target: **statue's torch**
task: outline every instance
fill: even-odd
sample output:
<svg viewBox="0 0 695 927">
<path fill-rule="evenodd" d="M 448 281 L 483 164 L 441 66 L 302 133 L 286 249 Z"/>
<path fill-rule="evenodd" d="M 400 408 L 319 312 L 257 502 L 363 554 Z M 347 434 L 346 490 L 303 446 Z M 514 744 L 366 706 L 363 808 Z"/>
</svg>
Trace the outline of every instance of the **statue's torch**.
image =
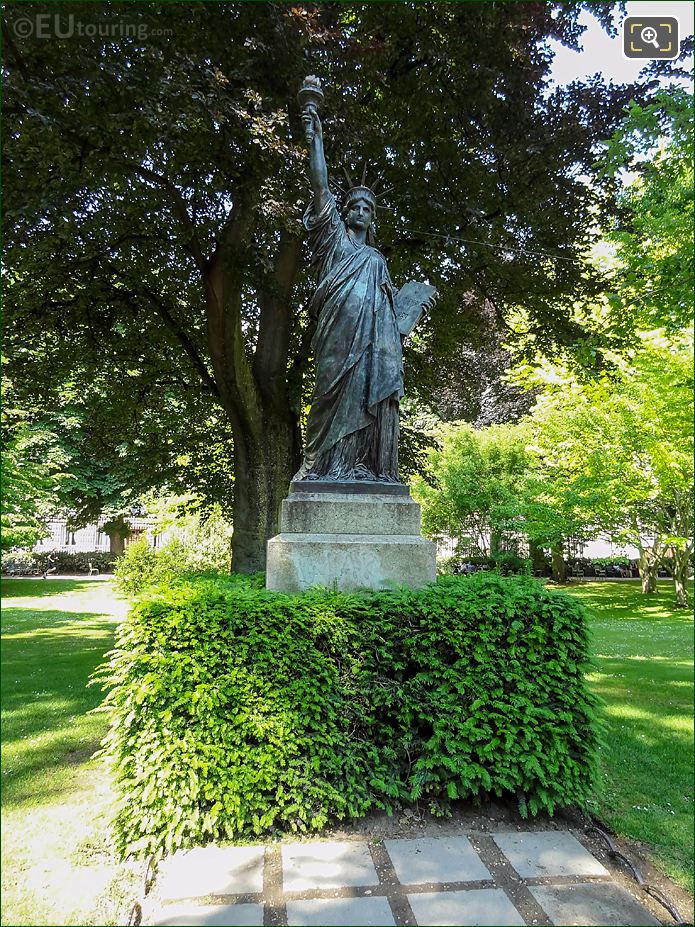
<svg viewBox="0 0 695 927">
<path fill-rule="evenodd" d="M 317 112 L 324 99 L 324 95 L 319 77 L 310 75 L 305 78 L 302 86 L 298 93 L 297 98 L 298 102 L 303 113 Z"/>
</svg>

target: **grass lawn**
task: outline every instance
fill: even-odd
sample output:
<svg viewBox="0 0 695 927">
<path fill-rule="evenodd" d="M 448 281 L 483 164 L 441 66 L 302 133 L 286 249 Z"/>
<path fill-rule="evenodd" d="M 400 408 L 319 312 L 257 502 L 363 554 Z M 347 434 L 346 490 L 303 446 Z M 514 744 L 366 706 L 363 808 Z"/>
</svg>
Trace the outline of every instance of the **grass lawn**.
<svg viewBox="0 0 695 927">
<path fill-rule="evenodd" d="M 126 606 L 113 595 L 110 581 L 17 579 L 2 582 L 3 607 L 2 626 L 2 924 L 115 924 L 118 909 L 128 903 L 135 876 L 128 867 L 117 864 L 109 852 L 107 826 L 113 795 L 100 763 L 91 758 L 105 732 L 106 716 L 88 712 L 100 702 L 101 694 L 97 687 L 85 688 L 89 676 L 112 645 L 115 627 Z"/>
<path fill-rule="evenodd" d="M 647 844 L 652 859 L 672 878 L 693 893 L 693 619 L 690 611 L 675 609 L 672 581 L 661 580 L 655 595 L 642 596 L 638 582 L 587 582 L 572 586 L 569 591 L 589 608 L 592 616 L 593 650 L 598 668 L 589 678 L 591 686 L 605 701 L 605 745 L 602 750 L 602 785 L 592 810 L 619 835 Z"/>
</svg>

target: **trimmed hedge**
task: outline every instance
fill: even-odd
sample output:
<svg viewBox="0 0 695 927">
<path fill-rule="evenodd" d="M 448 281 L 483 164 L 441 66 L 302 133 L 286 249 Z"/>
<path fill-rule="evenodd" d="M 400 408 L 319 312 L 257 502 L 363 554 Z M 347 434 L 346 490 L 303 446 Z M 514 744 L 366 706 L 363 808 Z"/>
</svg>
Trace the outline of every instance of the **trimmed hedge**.
<svg viewBox="0 0 695 927">
<path fill-rule="evenodd" d="M 444 815 L 452 801 L 515 794 L 523 815 L 584 802 L 593 789 L 597 744 L 596 700 L 582 680 L 588 652 L 584 614 L 578 602 L 529 578 L 478 574 L 471 577 L 446 577 L 424 590 L 348 595 L 319 590 L 293 598 L 264 590 L 261 576 L 249 581 L 191 577 L 172 588 L 151 593 L 137 601 L 99 678 L 109 688 L 106 703 L 114 718 L 104 747 L 114 763 L 122 797 L 115 825 L 121 851 L 140 854 L 272 831 L 320 829 L 331 819 L 357 818 L 371 809 L 416 803 Z"/>
<path fill-rule="evenodd" d="M 102 573 L 113 573 L 118 555 L 102 551 L 80 552 L 57 551 L 51 554 L 58 574 L 88 574 L 90 563 Z M 2 565 L 3 573 L 15 572 L 19 575 L 29 575 L 33 573 L 42 573 L 48 565 L 48 552 L 15 551 L 5 553 L 2 558 Z"/>
</svg>

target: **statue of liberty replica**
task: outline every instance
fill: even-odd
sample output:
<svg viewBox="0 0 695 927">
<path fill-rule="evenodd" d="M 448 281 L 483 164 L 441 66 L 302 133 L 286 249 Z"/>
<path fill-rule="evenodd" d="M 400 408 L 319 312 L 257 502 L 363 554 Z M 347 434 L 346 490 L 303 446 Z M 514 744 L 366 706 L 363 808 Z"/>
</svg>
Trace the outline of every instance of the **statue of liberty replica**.
<svg viewBox="0 0 695 927">
<path fill-rule="evenodd" d="M 375 248 L 373 231 L 378 197 L 367 184 L 364 171 L 361 183 L 353 186 L 348 174 L 349 187 L 343 199 L 341 212 L 330 190 L 323 146 L 322 128 L 317 107 L 324 96 L 317 78 L 308 77 L 299 95 L 306 140 L 309 148 L 309 172 L 314 199 L 305 213 L 304 224 L 309 234 L 312 266 L 318 285 L 308 310 L 318 323 L 312 344 L 317 364 L 315 389 L 308 421 L 304 461 L 294 480 L 398 482 L 399 399 L 403 396 L 402 337 L 412 329 L 425 305 L 432 303 L 436 290 L 423 284 L 410 284 L 402 297 L 394 291 L 384 256 Z"/>
<path fill-rule="evenodd" d="M 304 461 L 292 481 L 280 515 L 280 534 L 268 541 L 267 588 L 295 593 L 319 584 L 342 590 L 388 588 L 394 585 L 419 586 L 435 579 L 435 545 L 420 536 L 420 509 L 398 477 L 399 402 L 403 394 L 402 339 L 414 328 L 424 308 L 433 304 L 437 291 L 427 284 L 411 282 L 395 292 L 384 256 L 373 246 L 377 196 L 364 175 L 357 186 L 350 179 L 340 207 L 330 189 L 318 109 L 324 97 L 319 79 L 307 76 L 298 96 L 309 154 L 309 172 L 313 198 L 304 216 L 317 286 L 308 308 L 317 325 L 312 344 L 316 360 L 316 380 L 306 431 Z"/>
</svg>

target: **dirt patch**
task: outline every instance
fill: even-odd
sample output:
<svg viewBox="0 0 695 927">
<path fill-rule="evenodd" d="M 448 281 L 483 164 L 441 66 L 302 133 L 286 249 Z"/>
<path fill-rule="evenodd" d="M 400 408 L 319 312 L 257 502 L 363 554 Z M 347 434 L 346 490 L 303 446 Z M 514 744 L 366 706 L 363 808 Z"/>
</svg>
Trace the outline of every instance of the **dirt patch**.
<svg viewBox="0 0 695 927">
<path fill-rule="evenodd" d="M 67 751 L 64 758 L 67 763 L 71 765 L 79 765 L 89 761 L 100 748 L 100 743 L 96 742 L 86 746 Z"/>
</svg>

